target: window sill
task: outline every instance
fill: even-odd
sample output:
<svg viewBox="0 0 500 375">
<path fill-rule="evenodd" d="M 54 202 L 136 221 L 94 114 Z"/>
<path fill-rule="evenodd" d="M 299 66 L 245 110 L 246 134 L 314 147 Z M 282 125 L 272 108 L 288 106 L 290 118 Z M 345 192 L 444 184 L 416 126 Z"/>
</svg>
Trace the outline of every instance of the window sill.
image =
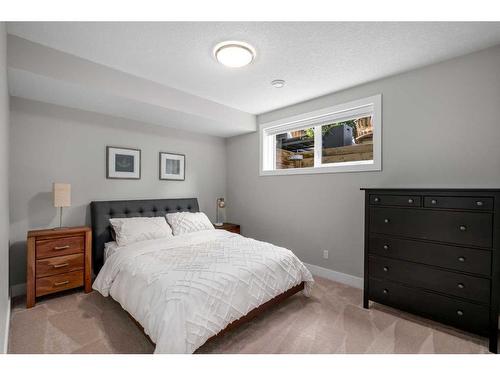
<svg viewBox="0 0 500 375">
<path fill-rule="evenodd" d="M 301 168 L 296 168 L 272 170 L 260 170 L 259 176 L 268 176 L 291 175 L 316 174 L 329 173 L 341 173 L 356 172 L 377 171 L 381 171 L 381 167 L 380 163 L 372 162 L 362 163 L 358 162 L 354 163 L 343 163 L 339 165 L 334 166 L 330 166 Z"/>
</svg>

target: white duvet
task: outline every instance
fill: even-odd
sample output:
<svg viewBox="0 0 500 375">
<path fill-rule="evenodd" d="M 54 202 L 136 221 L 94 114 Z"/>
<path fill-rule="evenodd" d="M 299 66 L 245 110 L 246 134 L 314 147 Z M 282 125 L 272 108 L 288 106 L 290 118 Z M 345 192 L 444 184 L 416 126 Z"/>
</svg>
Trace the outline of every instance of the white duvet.
<svg viewBox="0 0 500 375">
<path fill-rule="evenodd" d="M 192 353 L 208 339 L 222 330 L 230 323 L 245 315 L 250 311 L 303 281 L 305 285 L 304 294 L 309 295 L 313 282 L 312 275 L 303 264 L 290 250 L 221 230 L 207 230 L 169 238 L 144 241 L 117 248 L 108 258 L 92 286 L 104 296 L 111 296 L 144 327 L 145 332 L 156 344 L 155 353 Z"/>
</svg>

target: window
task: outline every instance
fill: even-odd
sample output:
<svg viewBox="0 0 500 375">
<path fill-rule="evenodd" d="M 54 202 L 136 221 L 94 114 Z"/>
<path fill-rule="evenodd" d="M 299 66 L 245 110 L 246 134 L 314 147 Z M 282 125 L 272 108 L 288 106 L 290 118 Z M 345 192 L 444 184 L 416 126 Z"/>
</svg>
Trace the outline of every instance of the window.
<svg viewBox="0 0 500 375">
<path fill-rule="evenodd" d="M 282 120 L 260 125 L 261 164 L 260 169 L 261 175 L 270 175 L 367 171 L 381 170 L 381 95 L 363 99 Z"/>
</svg>

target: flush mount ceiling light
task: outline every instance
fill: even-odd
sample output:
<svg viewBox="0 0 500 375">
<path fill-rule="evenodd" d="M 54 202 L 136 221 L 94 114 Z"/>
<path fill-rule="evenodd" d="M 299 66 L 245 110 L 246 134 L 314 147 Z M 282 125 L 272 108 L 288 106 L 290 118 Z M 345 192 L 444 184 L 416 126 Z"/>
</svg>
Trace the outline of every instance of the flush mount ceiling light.
<svg viewBox="0 0 500 375">
<path fill-rule="evenodd" d="M 244 42 L 236 41 L 226 41 L 216 45 L 213 50 L 214 56 L 220 63 L 228 67 L 237 68 L 245 66 L 251 63 L 255 57 L 256 53 L 254 48 L 250 45 Z"/>
<path fill-rule="evenodd" d="M 272 86 L 276 88 L 280 88 L 284 87 L 285 83 L 285 81 L 280 79 L 276 79 L 278 80 L 273 80 L 271 83 Z"/>
</svg>

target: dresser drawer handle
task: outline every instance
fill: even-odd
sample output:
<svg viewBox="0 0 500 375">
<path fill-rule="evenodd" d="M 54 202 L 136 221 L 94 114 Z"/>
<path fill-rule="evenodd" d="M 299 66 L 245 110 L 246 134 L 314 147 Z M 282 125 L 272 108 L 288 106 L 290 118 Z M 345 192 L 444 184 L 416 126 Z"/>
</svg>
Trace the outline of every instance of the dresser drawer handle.
<svg viewBox="0 0 500 375">
<path fill-rule="evenodd" d="M 435 205 L 436 203 L 437 205 L 437 200 L 433 199 L 431 200 L 431 204 Z"/>
<path fill-rule="evenodd" d="M 414 200 L 410 198 L 409 200 L 408 198 L 408 203 L 411 204 L 415 203 L 414 202 Z"/>
<path fill-rule="evenodd" d="M 389 270 L 390 269 L 386 266 L 384 266 L 383 269 L 384 272 L 388 272 Z"/>
<path fill-rule="evenodd" d="M 482 207 L 483 206 L 483 202 L 481 201 L 476 201 L 476 205 L 479 207 Z"/>
<path fill-rule="evenodd" d="M 61 250 L 65 249 L 70 248 L 70 245 L 66 245 L 62 246 L 58 246 L 54 247 L 54 250 Z"/>
<path fill-rule="evenodd" d="M 463 232 L 467 230 L 467 227 L 464 225 L 460 225 L 459 228 L 459 230 Z"/>
<path fill-rule="evenodd" d="M 385 244 L 383 246 L 384 251 L 385 250 L 389 250 L 389 245 Z"/>
<path fill-rule="evenodd" d="M 374 202 L 378 203 L 380 200 L 378 197 L 375 197 L 374 200 Z"/>
<path fill-rule="evenodd" d="M 458 316 L 463 316 L 464 314 L 462 310 L 457 310 L 457 312 L 456 312 Z"/>
<path fill-rule="evenodd" d="M 465 257 L 460 256 L 459 258 L 458 256 L 458 261 L 461 262 L 465 262 Z"/>
<path fill-rule="evenodd" d="M 457 286 L 459 289 L 464 289 L 465 287 L 463 283 L 458 283 Z"/>
<path fill-rule="evenodd" d="M 387 294 L 386 295 L 389 293 L 388 289 L 383 289 L 383 294 Z"/>
<path fill-rule="evenodd" d="M 69 281 L 67 280 L 65 281 L 60 282 L 56 282 L 55 281 L 54 286 L 60 286 L 64 285 L 69 284 Z"/>
<path fill-rule="evenodd" d="M 64 267 L 69 266 L 69 263 L 60 263 L 62 264 L 57 264 L 53 265 L 53 268 L 60 268 Z"/>
<path fill-rule="evenodd" d="M 384 223 L 388 223 L 391 221 L 387 218 L 385 218 L 384 221 Z"/>
</svg>

